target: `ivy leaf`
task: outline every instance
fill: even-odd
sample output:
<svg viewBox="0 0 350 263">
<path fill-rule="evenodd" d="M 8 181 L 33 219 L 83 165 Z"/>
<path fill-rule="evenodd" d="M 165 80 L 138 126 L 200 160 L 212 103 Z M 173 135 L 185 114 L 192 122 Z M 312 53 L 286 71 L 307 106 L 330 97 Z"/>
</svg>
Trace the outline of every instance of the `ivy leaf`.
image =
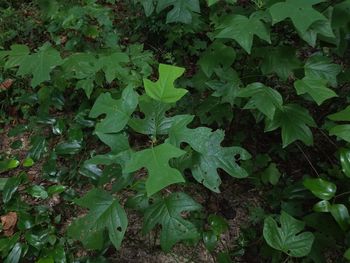
<svg viewBox="0 0 350 263">
<path fill-rule="evenodd" d="M 298 31 L 299 34 L 301 38 L 307 42 L 310 46 L 314 47 L 316 46 L 317 36 L 321 35 L 332 40 L 329 42 L 333 43 L 333 41 L 332 41 L 335 37 L 334 33 L 333 32 L 331 22 L 327 20 L 319 20 L 321 21 L 317 21 L 310 26 L 306 32 L 302 32 Z"/>
<path fill-rule="evenodd" d="M 331 59 L 327 57 L 319 56 L 316 55 L 309 58 L 306 62 L 304 67 L 305 69 L 305 75 L 308 77 L 315 79 L 324 79 L 328 81 L 330 85 L 334 87 L 337 86 L 337 76 L 341 71 L 341 66 L 333 63 L 331 63 Z"/>
<path fill-rule="evenodd" d="M 293 257 L 301 257 L 305 256 L 309 254 L 314 240 L 314 235 L 310 232 L 305 232 L 299 233 L 304 229 L 305 223 L 302 221 L 297 220 L 285 212 L 283 210 L 280 217 L 280 223 L 281 227 L 279 227 L 277 223 L 271 216 L 266 218 L 264 222 L 263 234 L 264 238 L 268 244 L 272 247 L 289 255 Z"/>
<path fill-rule="evenodd" d="M 180 23 L 190 24 L 192 21 L 192 13 L 200 13 L 200 8 L 199 1 L 197 0 L 158 0 L 157 11 L 158 13 L 167 8 L 171 6 L 173 7 L 167 15 L 166 22 L 167 23 L 182 22 Z"/>
<path fill-rule="evenodd" d="M 169 166 L 169 159 L 179 157 L 185 154 L 185 151 L 179 149 L 167 143 L 165 143 L 149 149 L 143 150 L 132 154 L 131 159 L 127 162 L 125 167 L 124 172 L 128 173 L 136 171 L 141 168 L 145 167 L 148 171 L 148 177 L 146 181 L 146 187 L 147 195 L 150 196 L 161 190 L 169 185 L 176 183 L 185 182 L 185 181 L 181 173 L 176 169 Z"/>
<path fill-rule="evenodd" d="M 182 240 L 191 240 L 199 238 L 199 234 L 194 224 L 183 218 L 182 213 L 187 212 L 200 210 L 201 206 L 190 197 L 182 192 L 177 193 L 173 193 L 168 196 L 157 201 L 146 209 L 144 217 L 144 224 L 142 229 L 143 233 L 148 233 L 159 223 L 162 227 L 160 238 L 161 247 L 165 251 L 170 251 L 173 245 Z"/>
<path fill-rule="evenodd" d="M 226 16 L 216 28 L 215 38 L 225 38 L 234 39 L 246 52 L 250 54 L 252 46 L 254 34 L 260 38 L 270 43 L 270 32 L 262 21 L 258 17 L 253 14 L 249 18 L 245 16 L 241 15 L 232 15 Z"/>
<path fill-rule="evenodd" d="M 24 76 L 28 74 L 32 74 L 33 76 L 31 83 L 31 86 L 34 87 L 45 81 L 50 80 L 50 72 L 57 66 L 62 64 L 63 62 L 59 52 L 55 49 L 51 47 L 51 45 L 46 43 L 35 53 L 27 56 L 22 60 L 17 73 L 20 76 Z"/>
<path fill-rule="evenodd" d="M 95 75 L 98 70 L 99 70 L 98 61 L 95 56 L 89 53 L 76 53 L 66 58 L 62 66 L 63 69 L 65 74 L 68 74 L 67 77 L 73 77 L 77 79 L 81 79 L 90 78 Z"/>
<path fill-rule="evenodd" d="M 273 25 L 282 21 L 288 18 L 291 19 L 296 29 L 303 33 L 315 22 L 321 20 L 327 20 L 327 18 L 319 12 L 314 9 L 312 6 L 325 1 L 323 0 L 310 0 L 306 1 L 302 0 L 285 0 L 287 1 L 277 3 L 273 5 L 269 8 L 270 13 L 272 17 L 272 23 Z"/>
<path fill-rule="evenodd" d="M 277 110 L 273 119 L 274 120 L 265 119 L 266 123 L 265 132 L 272 131 L 278 128 L 282 128 L 282 140 L 284 148 L 293 142 L 297 140 L 301 140 L 307 145 L 313 145 L 313 136 L 309 126 L 314 127 L 316 126 L 315 122 L 306 109 L 298 105 L 294 104 L 289 104 L 284 106 L 283 106 L 282 110 Z"/>
<path fill-rule="evenodd" d="M 346 107 L 345 109 L 333 114 L 327 116 L 330 120 L 337 121 L 350 121 L 350 106 Z"/>
<path fill-rule="evenodd" d="M 89 213 L 85 216 L 74 221 L 68 228 L 68 235 L 74 239 L 82 241 L 85 247 L 89 249 L 103 249 L 104 231 L 108 230 L 109 239 L 117 249 L 119 249 L 127 227 L 128 222 L 126 213 L 117 200 L 108 193 L 100 189 L 93 189 L 80 199 L 75 199 L 74 202 L 80 206 L 89 209 Z"/>
<path fill-rule="evenodd" d="M 335 97 L 337 97 L 337 94 L 332 90 L 326 87 L 328 81 L 321 78 L 315 78 L 305 77 L 301 80 L 298 80 L 294 82 L 294 86 L 296 90 L 298 95 L 302 95 L 303 94 L 308 93 L 318 105 L 320 105 L 326 100 Z"/>
<path fill-rule="evenodd" d="M 122 93 L 122 97 L 118 100 L 113 99 L 110 93 L 103 93 L 98 97 L 93 106 L 89 114 L 89 117 L 96 118 L 102 114 L 106 114 L 106 116 L 101 122 L 97 124 L 95 129 L 96 133 L 116 133 L 122 130 L 127 124 L 129 120 L 131 115 L 137 107 L 138 101 L 138 96 L 136 92 L 130 87 L 124 89 Z"/>
<path fill-rule="evenodd" d="M 198 64 L 201 68 L 208 78 L 210 78 L 212 74 L 213 74 L 215 69 L 221 66 L 225 69 L 231 66 L 235 59 L 236 55 L 235 51 L 233 48 L 226 45 L 220 42 L 216 41 L 208 47 L 206 51 L 204 52 L 203 53 L 198 61 Z"/>
<path fill-rule="evenodd" d="M 184 89 L 180 88 L 174 88 L 174 81 L 178 78 L 184 73 L 185 69 L 179 67 L 163 64 L 159 64 L 159 78 L 157 82 L 153 82 L 147 79 L 144 79 L 144 85 L 147 95 L 156 100 L 166 103 L 173 103 L 177 101 L 183 97 L 188 91 Z"/>
<path fill-rule="evenodd" d="M 332 135 L 334 135 L 348 142 L 350 142 L 350 124 L 346 124 L 342 125 L 339 125 L 335 126 L 329 130 L 329 134 Z"/>
<path fill-rule="evenodd" d="M 249 84 L 246 88 L 240 89 L 238 93 L 238 97 L 250 97 L 250 99 L 243 109 L 257 109 L 265 115 L 270 119 L 273 119 L 276 109 L 282 109 L 283 99 L 279 92 L 271 88 L 266 86 L 261 83 L 256 82 L 256 83 Z"/>
<path fill-rule="evenodd" d="M 277 74 L 277 76 L 284 80 L 293 75 L 293 71 L 299 68 L 301 64 L 299 60 L 296 56 L 296 51 L 294 48 L 286 46 L 281 46 L 277 47 L 273 47 L 263 48 L 258 50 L 257 55 L 258 56 L 263 58 L 262 63 L 260 67 L 261 70 L 264 75 L 275 73 Z"/>
<path fill-rule="evenodd" d="M 309 190 L 317 197 L 324 200 L 329 200 L 333 198 L 336 192 L 337 187 L 333 183 L 320 178 L 306 178 L 303 183 L 304 186 Z"/>
<path fill-rule="evenodd" d="M 132 129 L 141 134 L 157 136 L 158 135 L 163 135 L 167 134 L 169 129 L 171 125 L 176 119 L 180 118 L 181 115 L 177 115 L 173 117 L 166 117 L 166 112 L 172 107 L 168 104 L 162 103 L 163 102 L 156 101 L 147 96 L 141 96 L 139 101 L 140 111 L 144 113 L 145 117 L 143 119 L 139 118 L 133 118 L 129 121 L 129 125 Z"/>
</svg>

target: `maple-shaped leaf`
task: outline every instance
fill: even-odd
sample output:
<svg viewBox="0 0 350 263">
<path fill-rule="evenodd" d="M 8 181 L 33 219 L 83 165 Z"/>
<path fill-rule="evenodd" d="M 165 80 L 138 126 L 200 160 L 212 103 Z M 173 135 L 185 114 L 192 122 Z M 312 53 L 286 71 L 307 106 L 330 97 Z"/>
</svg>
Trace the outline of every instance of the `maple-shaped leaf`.
<svg viewBox="0 0 350 263">
<path fill-rule="evenodd" d="M 146 181 L 146 187 L 147 195 L 150 196 L 170 185 L 176 183 L 184 182 L 185 181 L 181 173 L 176 169 L 169 166 L 169 160 L 173 158 L 180 157 L 186 152 L 167 143 L 163 143 L 163 144 L 140 151 L 132 154 L 131 159 L 127 162 L 125 167 L 124 172 L 128 173 L 136 171 L 144 167 L 148 169 L 148 177 Z"/>
<path fill-rule="evenodd" d="M 122 52 L 116 52 L 111 54 L 105 55 L 100 57 L 98 61 L 98 66 L 104 71 L 107 82 L 111 83 L 121 71 L 125 71 L 125 67 L 124 69 L 120 64 L 129 62 L 129 58 L 128 55 Z"/>
<path fill-rule="evenodd" d="M 89 114 L 89 117 L 96 118 L 104 113 L 106 116 L 102 121 L 97 124 L 95 130 L 97 134 L 102 133 L 116 133 L 122 130 L 127 124 L 129 120 L 131 115 L 137 107 L 138 101 L 138 96 L 136 92 L 130 87 L 124 89 L 122 93 L 122 97 L 118 100 L 113 99 L 110 93 L 102 93 L 96 100 Z"/>
<path fill-rule="evenodd" d="M 206 51 L 202 53 L 199 60 L 198 59 L 198 64 L 207 77 L 210 78 L 212 74 L 213 74 L 215 69 L 221 66 L 225 69 L 231 66 L 235 59 L 236 55 L 235 50 L 231 47 L 227 46 L 220 42 L 216 41 L 208 47 Z"/>
<path fill-rule="evenodd" d="M 334 87 L 337 86 L 337 76 L 341 71 L 342 69 L 340 65 L 333 63 L 332 62 L 330 58 L 322 56 L 315 55 L 315 56 L 310 57 L 306 62 L 304 66 L 305 71 L 305 75 L 310 78 L 317 79 L 323 79 L 327 80 L 330 85 Z"/>
<path fill-rule="evenodd" d="M 202 207 L 191 198 L 183 192 L 173 193 L 166 197 L 158 200 L 146 209 L 144 216 L 143 233 L 148 233 L 158 224 L 162 226 L 160 237 L 160 242 L 161 246 L 164 251 L 170 251 L 173 245 L 182 240 L 196 240 L 199 236 L 199 232 L 193 223 L 183 218 L 183 213 L 188 212 L 201 210 Z"/>
<path fill-rule="evenodd" d="M 277 128 L 281 128 L 282 132 L 281 132 L 283 147 L 285 147 L 297 140 L 301 140 L 303 142 L 307 145 L 313 145 L 313 135 L 309 127 L 314 127 L 316 126 L 315 122 L 306 109 L 298 105 L 294 104 L 289 104 L 284 106 L 282 110 L 277 110 L 273 119 L 274 120 L 265 119 L 266 123 L 265 132 L 276 130 Z"/>
<path fill-rule="evenodd" d="M 330 120 L 337 121 L 350 121 L 350 106 L 347 106 L 346 108 L 338 112 L 327 116 Z"/>
<path fill-rule="evenodd" d="M 296 90 L 298 95 L 302 95 L 303 94 L 308 93 L 318 105 L 320 105 L 326 100 L 335 97 L 337 97 L 337 94 L 332 90 L 326 87 L 328 81 L 321 78 L 315 78 L 305 77 L 301 80 L 298 80 L 294 82 L 294 86 Z"/>
<path fill-rule="evenodd" d="M 91 249 L 102 249 L 104 242 L 104 234 L 107 229 L 110 240 L 115 247 L 119 249 L 127 227 L 128 222 L 126 213 L 117 200 L 104 190 L 100 189 L 94 189 L 89 191 L 86 195 L 79 199 L 75 199 L 74 202 L 80 206 L 89 209 L 89 213 L 85 216 L 74 221 L 68 228 L 68 235 L 73 238 L 81 241 L 86 248 Z"/>
<path fill-rule="evenodd" d="M 98 61 L 96 57 L 92 54 L 88 53 L 76 53 L 66 58 L 62 66 L 64 72 L 67 76 L 68 77 L 72 77 L 78 79 L 82 79 L 89 78 L 92 76 L 94 76 L 99 69 Z"/>
<path fill-rule="evenodd" d="M 277 223 L 271 216 L 266 218 L 264 222 L 263 234 L 264 238 L 269 245 L 275 249 L 283 252 L 293 257 L 303 257 L 309 254 L 314 240 L 314 235 L 310 232 L 300 232 L 305 228 L 305 223 L 294 218 L 285 212 L 283 210 L 280 217 L 280 228 Z"/>
<path fill-rule="evenodd" d="M 286 46 L 281 46 L 277 47 L 272 47 L 262 48 L 258 50 L 256 55 L 259 57 L 262 57 L 262 63 L 260 67 L 261 70 L 264 75 L 275 73 L 282 79 L 285 80 L 289 77 L 293 75 L 293 70 L 300 68 L 301 64 L 299 60 L 296 55 L 296 51 L 294 48 Z"/>
<path fill-rule="evenodd" d="M 316 46 L 317 36 L 319 35 L 323 36 L 322 40 L 324 40 L 327 42 L 334 44 L 335 38 L 335 37 L 331 23 L 331 21 L 327 20 L 320 20 L 315 22 L 304 32 L 297 31 L 302 39 L 307 42 L 310 46 L 314 47 Z"/>
<path fill-rule="evenodd" d="M 187 24 L 190 24 L 192 21 L 192 13 L 200 13 L 200 9 L 199 0 L 158 0 L 157 9 L 158 13 L 167 8 L 171 6 L 174 7 L 167 13 L 166 23 L 170 23 L 179 22 Z"/>
<path fill-rule="evenodd" d="M 219 185 L 222 183 L 217 171 L 220 167 L 233 177 L 242 178 L 248 176 L 247 172 L 238 165 L 237 161 L 242 160 L 246 160 L 250 158 L 250 154 L 245 150 L 239 147 L 222 147 L 221 144 L 224 138 L 224 132 L 220 130 L 213 132 L 209 128 L 203 127 L 192 129 L 187 128 L 187 125 L 193 120 L 193 116 L 186 115 L 174 123 L 169 132 L 169 142 L 176 145 L 180 145 L 183 141 L 187 143 L 196 151 L 193 155 L 194 157 L 194 163 L 192 167 L 192 173 L 195 179 L 214 192 L 219 192 Z"/>
<path fill-rule="evenodd" d="M 9 51 L 1 51 L 0 54 L 0 58 L 3 57 L 7 57 L 6 64 L 5 62 L 4 68 L 6 69 L 14 67 L 20 66 L 22 63 L 30 53 L 30 52 L 29 48 L 25 45 L 18 45 L 16 44 L 11 46 L 11 50 Z"/>
<path fill-rule="evenodd" d="M 183 97 L 188 91 L 186 89 L 178 88 L 174 88 L 174 81 L 181 76 L 182 76 L 186 69 L 170 65 L 163 64 L 159 64 L 159 77 L 158 81 L 154 82 L 150 80 L 144 78 L 144 85 L 146 93 L 148 96 L 156 100 L 166 103 L 173 103 L 177 101 Z"/>
<path fill-rule="evenodd" d="M 260 38 L 270 43 L 270 33 L 266 25 L 262 22 L 260 17 L 253 14 L 249 18 L 245 16 L 241 15 L 230 15 L 226 16 L 216 28 L 215 38 L 225 38 L 234 39 L 246 52 L 250 54 L 253 42 L 254 35 L 256 35 Z"/>
<path fill-rule="evenodd" d="M 256 83 L 249 84 L 246 88 L 241 89 L 238 93 L 238 97 L 246 97 L 250 98 L 248 102 L 244 107 L 244 109 L 257 109 L 265 115 L 270 119 L 273 119 L 276 109 L 282 109 L 283 99 L 279 92 L 271 88 L 266 86 L 261 83 L 256 82 Z"/>
<path fill-rule="evenodd" d="M 167 134 L 170 127 L 174 120 L 176 120 L 181 115 L 177 115 L 173 117 L 167 117 L 166 112 L 171 108 L 170 104 L 166 104 L 159 101 L 154 100 L 149 97 L 144 95 L 140 97 L 139 102 L 140 111 L 146 116 L 143 118 L 132 118 L 129 122 L 129 126 L 135 131 L 142 134 L 155 136 L 159 135 L 163 135 Z"/>
<path fill-rule="evenodd" d="M 289 18 L 291 19 L 296 29 L 303 33 L 315 22 L 321 20 L 328 20 L 325 16 L 313 8 L 313 4 L 314 5 L 318 4 L 325 1 L 323 0 L 285 0 L 287 1 L 277 3 L 273 5 L 269 9 L 270 13 L 272 17 L 272 23 L 273 25 L 286 19 Z"/>
<path fill-rule="evenodd" d="M 29 55 L 25 56 L 20 62 L 19 68 L 16 75 L 23 76 L 30 74 L 33 76 L 31 82 L 31 86 L 34 87 L 45 81 L 50 80 L 50 74 L 53 69 L 57 66 L 62 64 L 63 62 L 59 52 L 50 45 L 46 43 L 41 47 L 40 47 L 36 53 Z"/>
</svg>

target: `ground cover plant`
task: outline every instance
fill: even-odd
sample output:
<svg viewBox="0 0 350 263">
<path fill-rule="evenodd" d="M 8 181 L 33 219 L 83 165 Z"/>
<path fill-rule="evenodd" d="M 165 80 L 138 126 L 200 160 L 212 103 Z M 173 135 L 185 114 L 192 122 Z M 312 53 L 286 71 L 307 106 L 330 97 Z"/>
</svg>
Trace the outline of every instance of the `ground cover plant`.
<svg viewBox="0 0 350 263">
<path fill-rule="evenodd" d="M 350 218 L 348 209 L 350 200 L 350 52 L 350 0 L 44 0 L 24 1 L 0 1 L 0 217 L 0 261 L 6 263 L 29 262 L 45 263 L 82 262 L 313 262 L 318 263 L 350 261 Z"/>
</svg>

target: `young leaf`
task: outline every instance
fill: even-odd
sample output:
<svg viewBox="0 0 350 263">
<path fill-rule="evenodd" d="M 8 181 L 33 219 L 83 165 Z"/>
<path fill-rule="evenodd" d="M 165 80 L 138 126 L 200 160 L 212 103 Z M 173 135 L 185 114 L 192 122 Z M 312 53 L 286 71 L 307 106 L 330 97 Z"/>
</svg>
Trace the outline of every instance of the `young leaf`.
<svg viewBox="0 0 350 263">
<path fill-rule="evenodd" d="M 306 61 L 306 62 L 304 66 L 306 76 L 313 79 L 323 79 L 327 80 L 330 85 L 334 87 L 337 86 L 337 76 L 341 71 L 341 66 L 336 64 L 332 63 L 330 58 L 316 55 L 311 57 Z"/>
<path fill-rule="evenodd" d="M 157 82 L 153 82 L 147 79 L 144 79 L 144 85 L 147 95 L 156 100 L 166 103 L 172 103 L 176 102 L 182 98 L 188 91 L 184 89 L 180 88 L 174 88 L 174 81 L 181 76 L 182 76 L 186 69 L 178 67 L 164 64 L 159 64 L 159 78 Z"/>
<path fill-rule="evenodd" d="M 345 231 L 349 228 L 350 218 L 349 213 L 347 207 L 343 204 L 332 204 L 330 211 L 333 217 L 337 222 L 341 229 Z"/>
<path fill-rule="evenodd" d="M 282 128 L 282 140 L 284 148 L 293 142 L 297 140 L 301 140 L 307 145 L 313 145 L 313 136 L 309 126 L 315 128 L 316 124 L 306 109 L 298 105 L 293 104 L 289 104 L 282 107 L 284 109 L 276 111 L 275 115 L 273 120 L 265 119 L 266 123 L 265 128 L 265 132 L 272 131 L 278 128 Z"/>
<path fill-rule="evenodd" d="M 283 210 L 280 217 L 280 223 L 281 227 L 279 227 L 277 223 L 271 216 L 266 218 L 264 222 L 263 233 L 264 238 L 268 244 L 272 247 L 289 255 L 295 257 L 301 257 L 305 256 L 309 254 L 314 240 L 314 235 L 310 232 L 305 232 L 299 233 L 304 229 L 305 223 L 301 221 L 297 220 L 285 212 Z"/>
<path fill-rule="evenodd" d="M 162 227 L 160 238 L 161 247 L 165 251 L 170 251 L 173 245 L 182 240 L 191 240 L 199 238 L 199 234 L 195 226 L 189 221 L 184 219 L 182 215 L 183 212 L 187 212 L 200 210 L 201 206 L 185 193 L 180 192 L 178 193 L 173 193 L 167 197 L 160 199 L 146 209 L 144 217 L 144 224 L 142 229 L 143 233 L 148 233 L 159 223 Z"/>
<path fill-rule="evenodd" d="M 68 228 L 68 235 L 73 238 L 82 242 L 87 249 L 101 249 L 103 245 L 104 235 L 105 230 L 108 230 L 108 235 L 110 240 L 115 247 L 119 249 L 127 227 L 128 222 L 126 214 L 124 210 L 120 205 L 119 202 L 108 193 L 100 189 L 94 189 L 89 191 L 86 195 L 79 199 L 75 199 L 74 201 L 77 205 L 89 209 L 89 213 L 85 216 L 74 221 Z"/>
<path fill-rule="evenodd" d="M 149 149 L 143 150 L 132 154 L 131 159 L 127 162 L 125 167 L 124 172 L 128 173 L 136 171 L 141 168 L 145 167 L 148 171 L 148 177 L 146 181 L 146 187 L 147 195 L 150 196 L 161 190 L 169 185 L 176 183 L 185 182 L 185 181 L 181 173 L 176 169 L 169 166 L 169 159 L 179 157 L 186 153 L 186 152 L 167 143 L 165 143 Z"/>
<path fill-rule="evenodd" d="M 45 44 L 35 53 L 27 56 L 22 60 L 17 73 L 20 76 L 24 76 L 28 74 L 32 74 L 33 76 L 31 83 L 31 86 L 34 87 L 45 81 L 50 80 L 50 72 L 57 66 L 61 65 L 64 62 L 61 58 L 60 53 L 55 49 L 50 46 L 50 44 Z"/>
<path fill-rule="evenodd" d="M 288 18 L 290 18 L 297 30 L 303 33 L 315 22 L 321 20 L 327 20 L 327 18 L 319 12 L 314 9 L 313 6 L 314 5 L 325 1 L 323 0 L 310 0 L 306 1 L 302 0 L 285 0 L 287 1 L 277 3 L 273 5 L 269 8 L 270 13 L 272 17 L 272 23 L 273 25 L 282 21 Z"/>
<path fill-rule="evenodd" d="M 249 18 L 245 16 L 241 15 L 232 15 L 226 16 L 216 28 L 215 38 L 226 38 L 233 39 L 249 54 L 250 54 L 252 46 L 254 34 L 260 38 L 270 43 L 270 32 L 262 21 L 258 17 L 253 14 Z"/>
<path fill-rule="evenodd" d="M 298 95 L 302 95 L 303 94 L 308 93 L 318 105 L 320 105 L 326 100 L 335 97 L 337 97 L 337 94 L 332 90 L 326 87 L 327 81 L 321 78 L 317 78 L 305 77 L 301 80 L 296 80 L 298 81 L 294 82 L 294 86 L 296 90 Z"/>
<path fill-rule="evenodd" d="M 329 200 L 333 198 L 336 192 L 336 185 L 331 182 L 324 180 L 320 178 L 306 178 L 303 183 L 304 186 L 309 190 L 317 197 L 324 200 Z"/>
<path fill-rule="evenodd" d="M 283 99 L 279 92 L 273 89 L 262 84 L 257 82 L 250 84 L 245 88 L 241 89 L 238 93 L 238 97 L 250 97 L 250 99 L 244 108 L 247 109 L 257 109 L 260 111 L 270 119 L 272 120 L 274 116 L 276 109 L 282 109 Z"/>
<path fill-rule="evenodd" d="M 127 124 L 130 118 L 130 116 L 134 111 L 138 103 L 138 96 L 136 92 L 130 87 L 124 89 L 122 93 L 122 97 L 118 100 L 113 99 L 110 93 L 103 93 L 98 97 L 93 106 L 89 114 L 89 117 L 96 118 L 102 114 L 106 114 L 106 117 L 100 122 L 96 126 L 96 133 L 116 133 L 122 130 Z"/>
<path fill-rule="evenodd" d="M 171 6 L 174 7 L 168 12 L 167 16 L 166 23 L 170 23 L 179 22 L 187 24 L 190 24 L 192 21 L 192 14 L 193 12 L 198 13 L 200 12 L 200 8 L 199 1 L 197 0 L 158 0 L 157 11 L 158 13 L 167 8 Z"/>
</svg>

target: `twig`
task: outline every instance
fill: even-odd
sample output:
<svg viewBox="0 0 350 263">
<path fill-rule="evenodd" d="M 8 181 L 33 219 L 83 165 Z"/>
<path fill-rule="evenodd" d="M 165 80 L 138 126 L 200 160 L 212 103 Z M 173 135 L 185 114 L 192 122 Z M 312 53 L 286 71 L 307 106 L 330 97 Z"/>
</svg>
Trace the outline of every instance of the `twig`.
<svg viewBox="0 0 350 263">
<path fill-rule="evenodd" d="M 297 146 L 304 156 L 310 165 L 311 167 L 318 177 L 320 177 L 319 173 L 318 172 L 307 155 L 306 154 L 298 143 L 296 143 Z"/>
</svg>

